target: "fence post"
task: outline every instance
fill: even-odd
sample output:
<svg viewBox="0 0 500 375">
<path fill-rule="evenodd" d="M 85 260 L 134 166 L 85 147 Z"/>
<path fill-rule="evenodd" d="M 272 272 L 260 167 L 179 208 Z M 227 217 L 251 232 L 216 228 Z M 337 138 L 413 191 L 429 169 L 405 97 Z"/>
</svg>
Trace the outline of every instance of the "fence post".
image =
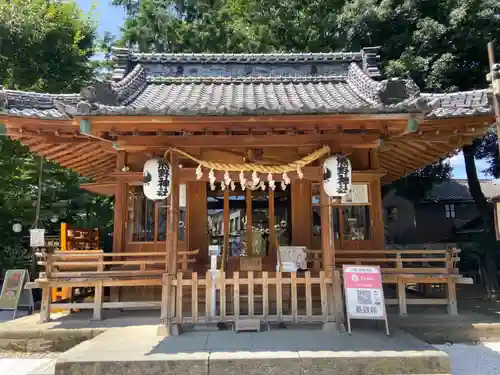
<svg viewBox="0 0 500 375">
<path fill-rule="evenodd" d="M 398 276 L 397 279 L 398 302 L 399 306 L 399 315 L 403 316 L 407 315 L 407 310 L 406 289 L 406 285 L 404 281 L 405 280 Z M 404 268 L 403 267 L 403 264 L 400 251 L 398 252 L 396 256 L 396 267 L 400 269 Z"/>
<path fill-rule="evenodd" d="M 42 287 L 42 294 L 39 323 L 44 323 L 50 321 L 50 317 L 51 301 L 52 296 L 50 284 L 51 278 L 52 266 L 53 258 L 51 253 L 45 252 L 44 254 L 46 259 L 45 274 L 46 281 Z"/>
<path fill-rule="evenodd" d="M 92 320 L 94 320 L 98 321 L 102 320 L 102 307 L 103 287 L 103 283 L 102 281 L 98 281 L 95 286 L 94 303 L 93 317 Z M 101 265 L 102 267 L 102 262 Z"/>
<path fill-rule="evenodd" d="M 158 335 L 167 337 L 171 335 L 172 331 L 172 318 L 174 314 L 172 307 L 173 294 L 172 277 L 171 273 L 167 273 L 162 275 L 162 293 L 161 316 L 161 324 L 158 330 Z"/>
</svg>

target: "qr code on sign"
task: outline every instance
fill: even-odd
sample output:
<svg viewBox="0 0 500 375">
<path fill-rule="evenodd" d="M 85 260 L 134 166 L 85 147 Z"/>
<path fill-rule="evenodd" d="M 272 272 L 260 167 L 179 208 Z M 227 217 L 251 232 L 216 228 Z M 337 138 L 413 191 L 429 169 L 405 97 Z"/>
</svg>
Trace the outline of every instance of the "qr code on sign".
<svg viewBox="0 0 500 375">
<path fill-rule="evenodd" d="M 357 295 L 358 303 L 361 304 L 365 304 L 370 305 L 368 304 L 373 304 L 371 291 L 363 290 L 357 290 Z"/>
</svg>

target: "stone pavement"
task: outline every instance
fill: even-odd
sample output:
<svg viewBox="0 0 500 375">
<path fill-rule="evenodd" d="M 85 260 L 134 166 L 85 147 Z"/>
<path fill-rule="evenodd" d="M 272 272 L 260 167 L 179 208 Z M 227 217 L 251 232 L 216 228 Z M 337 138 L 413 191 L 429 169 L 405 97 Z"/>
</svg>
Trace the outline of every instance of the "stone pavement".
<svg viewBox="0 0 500 375">
<path fill-rule="evenodd" d="M 157 336 L 157 326 L 147 326 L 110 329 L 91 340 L 82 343 L 60 356 L 56 365 L 56 375 L 75 375 L 86 374 L 101 375 L 110 374 L 133 375 L 165 374 L 216 375 L 306 374 L 317 375 L 337 375 L 354 374 L 373 375 L 430 374 L 451 374 L 450 363 L 447 355 L 407 334 L 398 331 L 391 337 L 386 337 L 382 330 L 358 331 L 351 336 L 345 334 L 339 335 L 314 329 L 301 329 L 293 328 L 256 333 L 236 333 L 232 331 L 204 332 L 188 332 L 179 336 L 163 338 Z"/>
<path fill-rule="evenodd" d="M 55 359 L 44 359 L 35 358 L 37 359 L 25 358 L 0 358 L 0 375 L 53 375 L 55 370 Z"/>
</svg>

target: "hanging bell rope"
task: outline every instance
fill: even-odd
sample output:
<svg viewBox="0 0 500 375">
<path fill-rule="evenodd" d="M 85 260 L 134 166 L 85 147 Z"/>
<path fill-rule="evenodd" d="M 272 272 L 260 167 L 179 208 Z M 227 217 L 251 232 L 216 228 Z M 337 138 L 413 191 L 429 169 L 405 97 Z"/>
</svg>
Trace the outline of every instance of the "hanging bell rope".
<svg viewBox="0 0 500 375">
<path fill-rule="evenodd" d="M 236 164 L 228 163 L 223 163 L 201 160 L 177 148 L 170 148 L 165 152 L 164 157 L 165 157 L 171 152 L 175 152 L 197 163 L 201 166 L 211 170 L 238 172 L 252 172 L 278 174 L 295 171 L 317 160 L 330 152 L 330 147 L 326 145 L 303 158 L 290 163 L 279 165 L 266 165 L 254 163 L 240 163 Z"/>
</svg>

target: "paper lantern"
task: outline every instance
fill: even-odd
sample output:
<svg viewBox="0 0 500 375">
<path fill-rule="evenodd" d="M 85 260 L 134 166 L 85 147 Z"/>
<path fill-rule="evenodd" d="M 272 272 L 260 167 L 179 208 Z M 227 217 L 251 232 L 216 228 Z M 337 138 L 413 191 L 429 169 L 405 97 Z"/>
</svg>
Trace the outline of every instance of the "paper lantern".
<svg viewBox="0 0 500 375">
<path fill-rule="evenodd" d="M 146 197 L 151 200 L 163 200 L 170 196 L 171 189 L 172 173 L 170 164 L 166 161 L 162 159 L 151 159 L 145 162 L 143 171 L 144 175 L 143 192 Z"/>
<path fill-rule="evenodd" d="M 324 160 L 323 167 L 323 184 L 325 193 L 330 197 L 341 197 L 346 195 L 351 191 L 352 179 L 352 169 L 350 161 L 346 156 L 341 154 L 339 155 L 332 156 Z"/>
</svg>

